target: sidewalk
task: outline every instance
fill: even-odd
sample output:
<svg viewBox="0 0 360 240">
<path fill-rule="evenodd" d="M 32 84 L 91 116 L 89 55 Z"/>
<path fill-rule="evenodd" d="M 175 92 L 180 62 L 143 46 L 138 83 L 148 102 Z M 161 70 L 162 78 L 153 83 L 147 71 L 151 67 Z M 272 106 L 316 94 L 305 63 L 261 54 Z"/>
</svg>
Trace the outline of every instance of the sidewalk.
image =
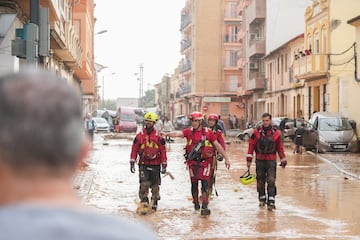
<svg viewBox="0 0 360 240">
<path fill-rule="evenodd" d="M 341 172 L 345 174 L 358 180 L 360 180 L 360 153 L 326 153 L 316 154 L 312 152 L 308 151 L 308 153 L 309 153 L 316 156 L 320 159 L 332 165 L 336 168 Z"/>
<path fill-rule="evenodd" d="M 323 153 L 319 153 L 317 154 L 311 151 L 306 151 L 307 153 L 312 155 L 327 163 L 332 165 L 342 173 L 358 180 L 360 180 L 360 153 L 340 152 Z M 291 142 L 285 142 L 283 147 L 287 147 L 293 149 L 294 149 L 295 145 Z"/>
</svg>

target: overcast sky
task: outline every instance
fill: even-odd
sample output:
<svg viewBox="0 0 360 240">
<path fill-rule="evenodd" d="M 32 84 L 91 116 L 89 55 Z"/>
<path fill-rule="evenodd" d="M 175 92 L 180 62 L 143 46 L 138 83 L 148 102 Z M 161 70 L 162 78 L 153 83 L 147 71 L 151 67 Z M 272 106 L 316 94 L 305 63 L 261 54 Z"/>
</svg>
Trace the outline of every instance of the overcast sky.
<svg viewBox="0 0 360 240">
<path fill-rule="evenodd" d="M 107 33 L 95 35 L 95 62 L 107 66 L 98 76 L 100 86 L 104 75 L 105 95 L 105 99 L 114 99 L 118 97 L 139 97 L 139 82 L 134 74 L 139 71 L 139 66 L 142 62 L 144 66 L 144 89 L 153 88 L 153 84 L 159 83 L 163 75 L 166 73 L 172 74 L 181 58 L 180 51 L 180 47 L 181 35 L 179 30 L 180 24 L 181 9 L 185 6 L 185 0 L 133 0 L 129 1 L 109 0 L 95 0 L 96 5 L 95 10 L 95 32 L 107 29 Z"/>
</svg>

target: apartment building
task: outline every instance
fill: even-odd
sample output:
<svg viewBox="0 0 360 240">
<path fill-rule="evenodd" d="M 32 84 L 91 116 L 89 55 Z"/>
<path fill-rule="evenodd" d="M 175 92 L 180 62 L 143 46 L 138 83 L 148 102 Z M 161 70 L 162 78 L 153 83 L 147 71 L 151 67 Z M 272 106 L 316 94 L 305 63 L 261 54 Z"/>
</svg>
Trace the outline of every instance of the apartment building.
<svg viewBox="0 0 360 240">
<path fill-rule="evenodd" d="M 359 100 L 360 84 L 360 79 L 359 75 L 360 69 L 359 61 L 360 57 L 360 48 L 359 50 L 360 42 L 360 15 L 353 15 L 352 18 L 347 21 L 347 23 L 354 27 L 354 30 L 353 35 L 356 36 L 356 39 L 354 47 L 356 51 L 356 55 L 354 55 L 354 67 L 353 72 L 354 76 L 353 80 L 350 81 L 348 91 L 348 101 L 349 103 L 348 114 L 350 118 L 356 120 L 357 124 L 357 136 L 360 136 L 360 126 L 359 128 L 360 120 L 360 111 L 358 111 L 357 101 Z"/>
<path fill-rule="evenodd" d="M 242 1 L 239 3 L 242 14 L 243 24 L 242 28 L 244 33 L 242 53 L 244 58 L 243 65 L 243 82 L 240 89 L 239 94 L 245 106 L 245 120 L 249 122 L 253 122 L 260 118 L 262 113 L 265 111 L 265 100 L 264 96 L 265 82 L 265 67 L 262 59 L 265 55 L 266 19 L 266 0 L 253 0 L 249 1 Z"/>
<path fill-rule="evenodd" d="M 354 79 L 354 65 L 352 59 L 354 55 L 354 50 L 352 46 L 355 41 L 354 29 L 346 23 L 350 16 L 356 16 L 360 9 L 360 2 L 349 0 L 342 1 L 334 0 L 316 0 L 306 9 L 305 14 L 304 49 L 298 53 L 299 57 L 295 62 L 293 70 L 295 79 L 305 82 L 304 117 L 309 118 L 313 111 L 320 111 L 341 112 L 348 117 L 352 117 L 356 111 L 351 100 L 355 100 L 357 83 Z"/>
<path fill-rule="evenodd" d="M 81 81 L 81 87 L 83 95 L 84 112 L 88 112 L 92 113 L 97 109 L 98 105 L 97 88 L 97 79 L 95 70 L 94 65 L 94 26 L 95 22 L 94 13 L 94 0 L 85 0 L 80 1 L 74 1 L 73 14 L 73 25 L 80 38 L 81 48 L 82 46 L 81 60 L 80 67 L 75 69 L 74 76 Z"/>
<path fill-rule="evenodd" d="M 206 114 L 215 112 L 222 115 L 235 114 L 239 116 L 241 112 L 239 105 L 239 99 L 237 95 L 238 85 L 241 80 L 241 70 L 237 67 L 237 62 L 240 55 L 241 41 L 237 38 L 241 23 L 241 19 L 237 12 L 237 1 L 229 0 L 216 1 L 214 0 L 188 0 L 181 13 L 181 25 L 180 30 L 182 35 L 180 51 L 183 56 L 179 67 L 180 83 L 175 94 L 175 107 L 174 112 L 181 114 L 187 114 L 193 111 L 200 111 Z"/>
<path fill-rule="evenodd" d="M 295 80 L 292 71 L 292 64 L 298 57 L 297 53 L 304 47 L 304 34 L 300 34 L 266 55 L 263 60 L 266 67 L 265 78 L 266 76 L 266 84 L 264 94 L 264 99 L 266 104 L 265 111 L 268 112 L 274 116 L 285 116 L 294 118 L 303 116 L 303 111 L 302 113 L 304 98 L 304 83 L 299 81 Z"/>
<path fill-rule="evenodd" d="M 45 18 L 34 18 L 39 22 L 31 22 L 39 26 L 39 41 L 34 41 L 34 51 L 36 55 L 34 59 L 34 63 L 52 71 L 70 83 L 75 87 L 82 91 L 84 98 L 84 112 L 92 112 L 95 108 L 95 103 L 96 85 L 94 71 L 93 49 L 94 15 L 94 4 L 93 0 L 76 1 L 70 0 L 44 0 L 34 1 L 22 0 L 6 1 L 0 0 L 0 74 L 7 72 L 11 72 L 18 71 L 28 63 L 28 59 L 20 56 L 12 56 L 12 40 L 19 38 L 17 29 L 22 29 L 32 20 L 34 15 L 30 12 L 40 8 L 47 10 L 38 15 L 44 14 Z M 39 25 L 45 24 L 44 29 Z M 42 48 L 48 44 L 48 48 Z M 50 25 L 50 29 L 46 28 Z"/>
</svg>

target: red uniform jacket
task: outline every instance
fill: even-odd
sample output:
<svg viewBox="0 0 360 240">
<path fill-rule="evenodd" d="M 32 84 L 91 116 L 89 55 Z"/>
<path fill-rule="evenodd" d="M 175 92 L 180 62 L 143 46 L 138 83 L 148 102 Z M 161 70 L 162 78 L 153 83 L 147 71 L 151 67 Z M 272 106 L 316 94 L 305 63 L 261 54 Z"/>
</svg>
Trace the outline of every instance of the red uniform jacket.
<svg viewBox="0 0 360 240">
<path fill-rule="evenodd" d="M 256 159 L 259 160 L 276 160 L 276 153 L 278 153 L 280 158 L 281 159 L 285 158 L 285 155 L 283 145 L 281 139 L 280 131 L 277 130 L 272 128 L 267 131 L 266 132 L 265 137 L 272 138 L 275 144 L 274 149 L 275 150 L 271 153 L 263 154 L 258 151 L 258 147 L 259 141 L 261 136 L 259 135 L 265 133 L 265 132 L 262 125 L 259 129 L 257 128 L 255 129 L 253 134 L 249 140 L 248 155 L 248 156 L 252 156 L 254 151 L 256 152 Z"/>
<path fill-rule="evenodd" d="M 135 159 L 139 156 L 138 164 L 153 165 L 167 164 L 167 158 L 165 144 L 166 142 L 164 138 L 160 137 L 155 128 L 150 134 L 150 136 L 145 128 L 139 133 L 137 134 L 134 140 L 133 144 L 130 158 Z"/>
<path fill-rule="evenodd" d="M 223 133 L 222 131 L 216 128 L 212 129 L 212 130 L 216 137 L 216 139 L 220 144 L 224 150 L 226 150 L 225 139 L 224 141 Z"/>
</svg>

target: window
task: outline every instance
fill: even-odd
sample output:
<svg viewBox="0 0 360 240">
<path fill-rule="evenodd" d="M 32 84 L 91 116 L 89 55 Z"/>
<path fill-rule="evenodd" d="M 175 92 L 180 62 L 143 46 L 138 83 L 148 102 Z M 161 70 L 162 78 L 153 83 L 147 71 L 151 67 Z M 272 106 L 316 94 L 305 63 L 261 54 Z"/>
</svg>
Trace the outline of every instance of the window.
<svg viewBox="0 0 360 240">
<path fill-rule="evenodd" d="M 285 72 L 287 72 L 288 66 L 288 54 L 285 54 Z"/>
<path fill-rule="evenodd" d="M 221 116 L 224 116 L 229 114 L 229 103 L 221 103 Z"/>
<path fill-rule="evenodd" d="M 237 51 L 230 51 L 230 66 L 232 67 L 236 67 L 237 65 Z"/>
<path fill-rule="evenodd" d="M 319 40 L 319 33 L 317 30 L 314 34 L 314 53 L 319 53 L 319 49 L 320 45 Z"/>
<path fill-rule="evenodd" d="M 311 40 L 311 35 L 309 34 L 307 38 L 307 49 L 311 49 L 311 42 L 312 38 Z"/>
<path fill-rule="evenodd" d="M 229 90 L 230 91 L 237 91 L 238 79 L 237 75 L 232 75 L 231 77 L 230 75 Z"/>
<path fill-rule="evenodd" d="M 328 51 L 326 50 L 327 44 L 327 31 L 325 27 L 323 27 L 322 30 L 322 53 L 326 53 Z"/>
</svg>

